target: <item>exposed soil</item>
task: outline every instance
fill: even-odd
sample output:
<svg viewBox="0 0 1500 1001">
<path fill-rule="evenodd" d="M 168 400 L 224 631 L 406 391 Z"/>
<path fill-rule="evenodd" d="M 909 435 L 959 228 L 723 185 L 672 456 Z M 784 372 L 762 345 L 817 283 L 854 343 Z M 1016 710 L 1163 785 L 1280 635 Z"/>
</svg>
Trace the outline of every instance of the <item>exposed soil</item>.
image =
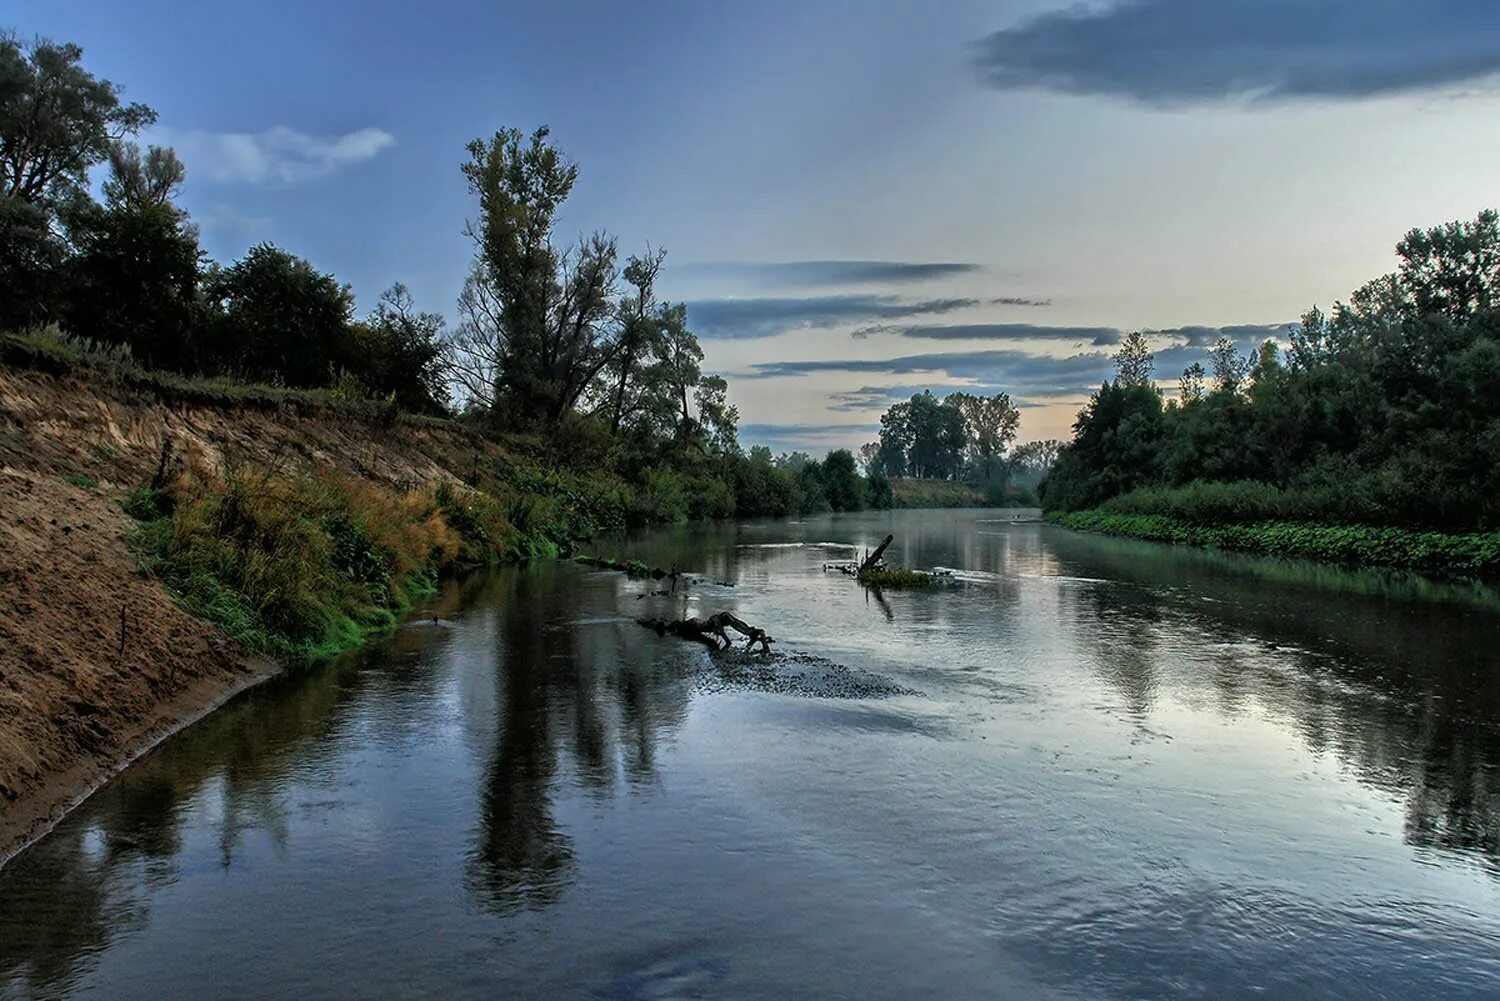
<svg viewBox="0 0 1500 1001">
<path fill-rule="evenodd" d="M 0 367 L 0 864 L 136 756 L 274 670 L 181 609 L 158 582 L 140 573 L 127 541 L 133 523 L 118 504 L 127 489 L 146 480 L 155 469 L 164 437 L 183 461 L 213 470 L 234 462 L 273 469 L 315 464 L 398 487 L 446 480 L 474 448 L 462 435 L 439 428 L 378 428 L 350 420 L 332 420 L 288 407 L 271 410 L 168 406 L 148 394 Z"/>
</svg>

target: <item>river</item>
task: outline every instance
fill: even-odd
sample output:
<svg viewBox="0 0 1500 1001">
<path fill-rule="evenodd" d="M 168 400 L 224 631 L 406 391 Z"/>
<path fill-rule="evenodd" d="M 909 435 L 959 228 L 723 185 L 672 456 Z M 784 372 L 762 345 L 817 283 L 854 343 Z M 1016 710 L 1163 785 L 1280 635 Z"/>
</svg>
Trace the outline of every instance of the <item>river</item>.
<svg viewBox="0 0 1500 1001">
<path fill-rule="evenodd" d="M 1496 998 L 1500 991 L 1500 600 L 1492 591 L 1085 536 L 988 510 L 863 514 L 658 531 L 599 548 L 603 554 L 704 573 L 685 593 L 559 560 L 452 584 L 385 644 L 254 690 L 136 764 L 0 873 L 0 997 L 223 998 Z M 634 617 L 724 609 L 771 630 L 778 660 L 722 656 L 639 627 Z M 877 542 L 892 530 L 891 563 L 955 570 L 953 583 L 925 592 L 873 594 L 822 566 Z"/>
</svg>

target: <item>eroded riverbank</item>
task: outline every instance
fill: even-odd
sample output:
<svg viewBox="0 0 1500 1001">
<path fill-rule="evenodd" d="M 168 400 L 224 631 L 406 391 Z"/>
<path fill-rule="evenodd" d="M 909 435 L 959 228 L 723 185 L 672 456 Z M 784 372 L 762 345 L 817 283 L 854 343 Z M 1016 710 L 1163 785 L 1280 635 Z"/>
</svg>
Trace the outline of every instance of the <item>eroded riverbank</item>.
<svg viewBox="0 0 1500 1001">
<path fill-rule="evenodd" d="M 986 512 L 904 512 L 650 533 L 618 554 L 732 583 L 673 597 L 652 583 L 558 561 L 465 581 L 383 645 L 310 674 L 273 681 L 167 743 L 0 875 L 0 931 L 0 995 L 182 995 L 630 997 L 1140 997 L 1489 997 L 1500 979 L 1492 945 L 1500 931 L 1500 810 L 1487 779 L 1500 767 L 1500 694 L 1489 641 L 1500 619 L 1493 597 L 1460 590 L 1423 591 L 1376 577 L 1079 535 Z M 720 609 L 771 625 L 785 654 L 843 667 L 902 691 L 817 693 L 756 684 L 761 665 L 714 659 L 701 647 L 640 628 L 635 618 Z M 834 547 L 862 547 L 894 530 L 903 565 L 952 568 L 956 584 L 939 592 L 875 595 L 822 568 Z"/>
</svg>

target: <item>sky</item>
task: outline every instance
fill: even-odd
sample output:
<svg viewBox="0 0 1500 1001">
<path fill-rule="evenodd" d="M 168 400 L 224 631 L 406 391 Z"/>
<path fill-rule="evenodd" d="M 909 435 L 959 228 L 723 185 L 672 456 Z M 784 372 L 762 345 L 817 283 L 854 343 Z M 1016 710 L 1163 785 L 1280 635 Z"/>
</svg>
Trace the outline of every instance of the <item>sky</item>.
<svg viewBox="0 0 1500 1001">
<path fill-rule="evenodd" d="M 1021 440 L 1065 437 L 1079 407 L 1111 370 L 1110 356 L 1123 331 L 1150 330 L 1160 378 L 1170 381 L 1222 333 L 1248 347 L 1394 267 L 1393 244 L 1409 229 L 1472 216 L 1500 201 L 1500 5 L 1491 0 L 970 0 L 700 3 L 315 2 L 238 4 L 9 0 L 0 27 L 83 45 L 85 65 L 160 114 L 146 140 L 176 147 L 189 172 L 181 200 L 199 226 L 206 252 L 226 262 L 269 240 L 351 283 L 362 311 L 397 280 L 449 320 L 474 250 L 463 229 L 477 210 L 459 169 L 466 142 L 505 127 L 547 127 L 581 173 L 559 230 L 567 241 L 604 229 L 628 252 L 667 249 L 661 293 L 687 306 L 709 370 L 726 375 L 746 443 L 820 453 L 873 440 L 882 410 L 917 391 L 1008 392 L 1022 408 Z"/>
</svg>

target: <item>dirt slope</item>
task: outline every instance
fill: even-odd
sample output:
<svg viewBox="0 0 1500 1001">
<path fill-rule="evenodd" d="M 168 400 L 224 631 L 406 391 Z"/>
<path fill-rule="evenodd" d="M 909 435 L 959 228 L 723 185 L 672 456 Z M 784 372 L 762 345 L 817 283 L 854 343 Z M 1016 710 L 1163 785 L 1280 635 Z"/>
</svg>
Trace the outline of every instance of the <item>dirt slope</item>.
<svg viewBox="0 0 1500 1001">
<path fill-rule="evenodd" d="M 119 497 L 154 471 L 164 437 L 175 454 L 200 467 L 222 469 L 227 462 L 282 469 L 317 464 L 398 487 L 449 480 L 476 447 L 462 435 L 445 429 L 400 425 L 387 429 L 288 406 L 269 409 L 169 405 L 154 394 L 0 367 L 0 863 L 128 761 L 167 735 L 273 671 L 176 606 L 159 583 L 140 574 L 125 539 L 133 524 L 119 507 Z"/>
</svg>

